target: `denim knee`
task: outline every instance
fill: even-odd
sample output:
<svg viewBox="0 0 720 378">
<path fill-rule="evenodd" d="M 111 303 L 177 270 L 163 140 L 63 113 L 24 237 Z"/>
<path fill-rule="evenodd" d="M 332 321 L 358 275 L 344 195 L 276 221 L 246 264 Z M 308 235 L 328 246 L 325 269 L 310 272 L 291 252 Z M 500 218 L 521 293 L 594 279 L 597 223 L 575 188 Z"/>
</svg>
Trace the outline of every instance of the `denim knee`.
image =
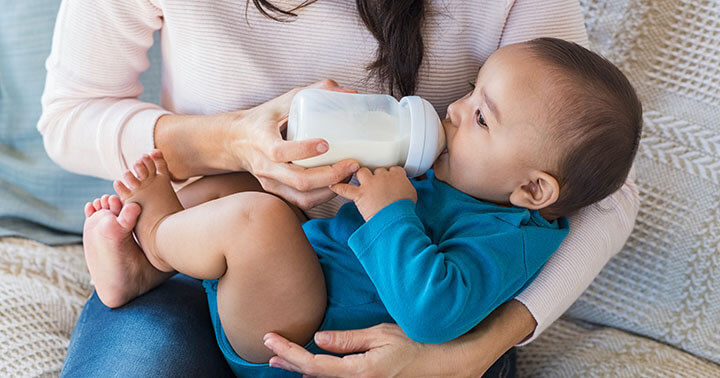
<svg viewBox="0 0 720 378">
<path fill-rule="evenodd" d="M 233 377 L 232 373 L 217 346 L 209 316 L 206 297 L 200 281 L 181 275 L 176 275 L 158 287 L 117 309 L 111 309 L 102 304 L 96 293 L 88 300 L 75 326 L 61 376 L 73 377 L 104 376 L 132 377 L 161 376 L 183 377 L 204 376 Z"/>
</svg>

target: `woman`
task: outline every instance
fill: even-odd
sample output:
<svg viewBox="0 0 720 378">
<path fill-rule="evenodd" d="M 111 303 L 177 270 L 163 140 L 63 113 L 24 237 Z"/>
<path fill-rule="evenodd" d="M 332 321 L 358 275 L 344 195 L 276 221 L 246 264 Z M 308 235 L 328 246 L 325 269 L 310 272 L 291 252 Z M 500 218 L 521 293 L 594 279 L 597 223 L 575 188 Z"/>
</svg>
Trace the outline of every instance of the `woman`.
<svg viewBox="0 0 720 378">
<path fill-rule="evenodd" d="M 350 175 L 349 163 L 307 170 L 285 163 L 320 153 L 327 147 L 321 142 L 282 142 L 278 127 L 287 111 L 289 96 L 273 97 L 327 77 L 363 93 L 417 94 L 431 101 L 443 117 L 448 103 L 468 92 L 478 67 L 497 47 L 545 35 L 588 44 L 578 3 L 574 0 L 538 0 L 451 2 L 414 0 L 400 1 L 315 2 L 254 0 L 254 8 L 242 2 L 149 0 L 126 0 L 109 2 L 63 1 L 57 21 L 39 127 L 51 158 L 70 171 L 116 180 L 128 164 L 156 146 L 164 154 L 175 179 L 248 170 L 266 189 L 301 207 L 311 217 L 332 214 L 340 204 L 325 187 Z M 270 336 L 267 345 L 280 356 L 273 360 L 277 366 L 314 375 L 347 376 L 362 373 L 380 375 L 452 374 L 480 375 L 513 345 L 535 338 L 572 303 L 629 235 L 637 209 L 637 194 L 631 179 L 620 191 L 571 218 L 572 234 L 531 285 L 462 338 L 440 345 L 423 345 L 410 342 L 395 325 L 383 325 L 366 330 L 317 334 L 318 345 L 334 352 L 367 352 L 359 356 L 314 358 L 281 338 Z M 198 281 L 153 271 L 132 239 L 103 241 L 97 237 L 93 243 L 107 253 L 118 253 L 134 269 L 144 269 L 146 279 L 126 289 L 141 293 L 159 287 L 125 306 L 110 311 L 94 295 L 86 305 L 75 329 L 63 374 L 84 375 L 104 369 L 120 370 L 119 375 L 221 375 L 229 372 L 213 340 L 204 294 Z M 154 30 L 160 30 L 163 50 L 163 107 L 137 101 L 142 89 L 137 76 L 148 67 L 146 55 Z M 327 81 L 318 85 L 333 88 L 336 83 Z"/>
</svg>

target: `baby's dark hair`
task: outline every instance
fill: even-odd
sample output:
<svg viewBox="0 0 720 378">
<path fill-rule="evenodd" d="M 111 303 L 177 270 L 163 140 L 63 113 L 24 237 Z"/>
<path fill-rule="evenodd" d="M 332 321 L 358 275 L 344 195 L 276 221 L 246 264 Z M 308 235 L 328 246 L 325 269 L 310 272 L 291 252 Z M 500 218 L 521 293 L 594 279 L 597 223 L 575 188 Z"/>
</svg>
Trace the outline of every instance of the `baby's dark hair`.
<svg viewBox="0 0 720 378">
<path fill-rule="evenodd" d="M 553 38 L 539 38 L 525 43 L 536 58 L 550 66 L 549 83 L 553 89 L 550 94 L 561 94 L 552 96 L 548 111 L 552 125 L 548 141 L 551 146 L 558 146 L 564 150 L 555 155 L 554 172 L 550 172 L 558 181 L 560 188 L 558 201 L 543 210 L 543 215 L 549 218 L 571 215 L 579 209 L 596 202 L 618 190 L 625 182 L 637 151 L 642 129 L 642 106 L 633 87 L 625 76 L 617 67 L 601 56 L 575 43 Z"/>
</svg>

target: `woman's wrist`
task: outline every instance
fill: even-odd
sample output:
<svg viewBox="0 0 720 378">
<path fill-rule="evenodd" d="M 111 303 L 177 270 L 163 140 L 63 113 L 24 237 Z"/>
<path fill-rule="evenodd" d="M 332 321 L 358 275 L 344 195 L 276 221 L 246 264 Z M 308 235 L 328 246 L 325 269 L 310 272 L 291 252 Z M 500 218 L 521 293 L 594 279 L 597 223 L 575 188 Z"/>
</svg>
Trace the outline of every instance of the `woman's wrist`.
<svg viewBox="0 0 720 378">
<path fill-rule="evenodd" d="M 498 307 L 479 324 L 465 335 L 444 344 L 426 345 L 423 352 L 424 356 L 418 360 L 434 362 L 428 364 L 427 368 L 437 375 L 464 376 L 481 377 L 489 367 L 511 348 L 524 340 L 534 332 L 537 324 L 529 310 L 519 301 L 511 300 Z M 449 363 L 438 364 L 441 358 Z"/>
<path fill-rule="evenodd" d="M 173 179 L 180 180 L 195 176 L 201 176 L 246 170 L 233 152 L 230 141 L 234 138 L 230 136 L 232 122 L 236 120 L 240 112 L 209 115 L 165 115 L 158 118 L 155 127 L 154 135 L 155 145 L 163 154 L 166 160 Z"/>
</svg>

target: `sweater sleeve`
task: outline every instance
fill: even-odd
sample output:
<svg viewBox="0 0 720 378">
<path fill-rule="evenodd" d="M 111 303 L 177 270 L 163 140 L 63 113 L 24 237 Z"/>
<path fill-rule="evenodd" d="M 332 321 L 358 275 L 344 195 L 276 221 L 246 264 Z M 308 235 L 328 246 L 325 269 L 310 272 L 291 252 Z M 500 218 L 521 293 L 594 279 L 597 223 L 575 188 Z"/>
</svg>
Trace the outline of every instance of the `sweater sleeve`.
<svg viewBox="0 0 720 378">
<path fill-rule="evenodd" d="M 635 173 L 633 168 L 624 185 L 618 191 L 606 198 L 581 210 L 569 219 L 570 225 L 570 233 L 530 285 L 515 298 L 526 306 L 538 323 L 533 335 L 518 345 L 525 345 L 533 340 L 566 311 L 590 284 L 611 257 L 618 253 L 631 233 L 639 207 L 639 193 L 634 181 Z"/>
<path fill-rule="evenodd" d="M 388 312 L 408 336 L 417 342 L 440 343 L 460 336 L 476 325 L 496 307 L 513 296 L 525 283 L 527 278 L 526 265 L 517 261 L 524 261 L 523 236 L 519 229 L 501 221 L 489 222 L 487 226 L 475 217 L 460 217 L 445 234 L 450 236 L 446 237 L 436 245 L 426 234 L 424 226 L 415 212 L 415 204 L 409 200 L 401 200 L 386 206 L 352 234 L 347 242 L 367 272 Z"/>
<path fill-rule="evenodd" d="M 586 47 L 589 45 L 588 38 L 580 5 L 579 0 L 508 0 L 508 14 L 499 47 L 542 37 L 552 37 L 572 41 Z"/>
<path fill-rule="evenodd" d="M 153 32 L 161 28 L 163 22 L 161 9 L 148 0 L 116 0 L 112 1 L 66 0 L 61 3 L 55 27 L 51 52 L 46 62 L 47 76 L 42 100 L 43 112 L 38 124 L 48 156 L 68 171 L 114 180 L 144 153 L 149 152 L 154 146 L 153 136 L 155 122 L 160 116 L 169 112 L 155 105 L 137 100 L 144 90 L 138 76 L 149 67 L 147 52 L 153 42 Z"/>
</svg>

